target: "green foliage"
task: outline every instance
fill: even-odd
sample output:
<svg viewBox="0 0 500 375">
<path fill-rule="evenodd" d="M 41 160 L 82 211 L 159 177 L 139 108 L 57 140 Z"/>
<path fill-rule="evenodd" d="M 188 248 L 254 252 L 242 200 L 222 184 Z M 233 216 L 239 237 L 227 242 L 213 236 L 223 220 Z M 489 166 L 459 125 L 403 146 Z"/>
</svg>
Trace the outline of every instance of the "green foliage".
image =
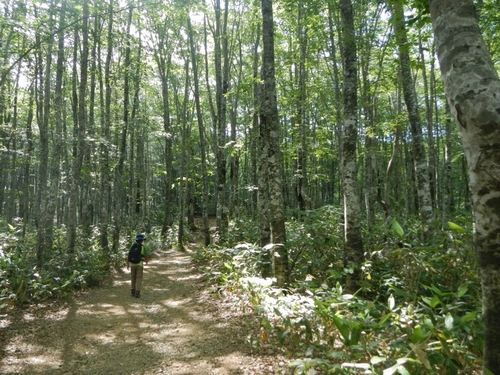
<svg viewBox="0 0 500 375">
<path fill-rule="evenodd" d="M 255 245 L 247 243 L 241 243 L 232 248 L 213 246 L 205 248 L 197 248 L 194 260 L 198 263 L 200 267 L 212 282 L 227 286 L 237 284 L 241 278 L 258 274 L 261 268 L 262 254 L 265 250 Z"/>
<path fill-rule="evenodd" d="M 198 250 L 197 257 L 203 261 L 203 269 L 213 281 L 239 294 L 245 305 L 253 306 L 260 319 L 259 334 L 250 340 L 254 347 L 275 346 L 296 359 L 289 364 L 296 374 L 357 374 L 361 373 L 382 374 L 469 374 L 480 369 L 483 338 L 480 311 L 480 290 L 473 250 L 469 218 L 459 218 L 434 231 L 433 246 L 423 246 L 420 241 L 421 226 L 416 222 L 392 220 L 389 226 L 382 224 L 370 239 L 370 250 L 363 268 L 365 279 L 363 288 L 354 295 L 344 293 L 342 287 L 343 274 L 349 270 L 343 270 L 340 210 L 328 206 L 321 209 L 301 214 L 300 221 L 288 223 L 290 255 L 293 260 L 293 283 L 286 292 L 273 288 L 272 281 L 260 279 L 258 263 L 261 255 L 258 246 L 241 244 L 231 248 L 211 248 Z"/>
<path fill-rule="evenodd" d="M 307 279 L 316 280 L 320 283 L 327 279 L 334 285 L 337 279 L 342 277 L 343 273 L 343 234 L 342 213 L 339 208 L 332 206 L 323 206 L 322 208 L 301 213 L 300 220 L 287 222 L 287 245 L 289 249 L 291 262 L 291 278 L 299 281 Z"/>
<path fill-rule="evenodd" d="M 109 276 L 111 270 L 117 269 L 123 266 L 124 252 L 113 253 L 100 247 L 99 232 L 95 227 L 89 236 L 79 232 L 78 243 L 74 253 L 68 253 L 66 249 L 66 232 L 62 229 L 54 232 L 53 239 L 53 248 L 45 250 L 42 267 L 37 266 L 37 256 L 36 251 L 37 245 L 35 232 L 28 232 L 23 237 L 23 227 L 8 226 L 7 230 L 0 234 L 1 238 L 0 249 L 0 310 L 9 306 L 37 303 L 53 298 L 67 298 L 76 291 L 99 285 Z M 120 245 L 121 249 L 126 248 L 128 242 Z M 154 241 L 150 246 L 154 250 Z"/>
</svg>

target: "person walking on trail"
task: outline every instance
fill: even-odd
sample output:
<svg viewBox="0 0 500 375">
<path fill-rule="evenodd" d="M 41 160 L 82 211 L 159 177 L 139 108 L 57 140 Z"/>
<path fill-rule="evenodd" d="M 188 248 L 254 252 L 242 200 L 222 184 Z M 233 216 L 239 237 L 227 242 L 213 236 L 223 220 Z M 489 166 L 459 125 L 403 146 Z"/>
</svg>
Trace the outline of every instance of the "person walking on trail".
<svg viewBox="0 0 500 375">
<path fill-rule="evenodd" d="M 131 296 L 133 297 L 140 298 L 140 293 L 142 282 L 144 269 L 143 267 L 143 263 L 148 264 L 148 252 L 146 248 L 143 243 L 145 239 L 144 234 L 137 234 L 135 240 L 136 241 L 131 247 L 128 254 L 127 261 L 127 270 L 131 269 Z"/>
</svg>

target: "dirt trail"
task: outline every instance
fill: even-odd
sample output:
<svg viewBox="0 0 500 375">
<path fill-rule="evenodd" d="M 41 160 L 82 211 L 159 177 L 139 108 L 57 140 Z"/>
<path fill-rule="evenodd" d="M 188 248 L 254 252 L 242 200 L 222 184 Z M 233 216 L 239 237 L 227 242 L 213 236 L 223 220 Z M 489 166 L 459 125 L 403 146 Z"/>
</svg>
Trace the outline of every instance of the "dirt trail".
<svg viewBox="0 0 500 375">
<path fill-rule="evenodd" d="M 211 374 L 287 374 L 287 368 L 284 360 L 279 358 L 271 351 L 264 354 L 251 353 L 248 336 L 256 331 L 255 319 L 251 315 L 246 316 L 227 298 L 218 298 L 210 294 L 200 275 L 191 264 L 189 255 L 171 250 L 157 255 L 145 268 L 142 294 L 140 299 L 130 297 L 129 273 L 119 274 L 107 285 L 84 292 L 70 301 L 50 306 L 31 308 L 0 316 L 0 374 L 44 374 L 69 375 L 90 374 L 94 375 L 137 374 L 198 375 Z"/>
</svg>

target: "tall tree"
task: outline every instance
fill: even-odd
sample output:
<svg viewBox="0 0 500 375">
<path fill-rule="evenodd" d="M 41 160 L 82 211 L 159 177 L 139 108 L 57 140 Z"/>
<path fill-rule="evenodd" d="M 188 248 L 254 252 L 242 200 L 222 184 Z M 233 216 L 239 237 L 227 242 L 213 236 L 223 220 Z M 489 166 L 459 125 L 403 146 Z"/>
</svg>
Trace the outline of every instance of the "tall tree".
<svg viewBox="0 0 500 375">
<path fill-rule="evenodd" d="M 49 131 L 49 123 L 51 107 L 52 75 L 52 53 L 54 41 L 53 35 L 48 39 L 48 46 L 46 58 L 43 60 L 41 48 L 39 51 L 38 67 L 40 87 L 39 87 L 37 119 L 40 137 L 40 147 L 39 186 L 37 196 L 36 208 L 37 212 L 37 256 L 38 266 L 42 267 L 44 251 L 48 248 L 51 243 L 51 235 L 50 231 L 52 218 L 48 218 L 47 204 L 49 195 L 48 182 L 49 157 L 50 147 L 49 141 L 50 137 Z M 49 27 L 53 27 L 54 23 L 53 15 L 50 13 L 49 23 Z M 51 9 L 53 4 L 51 2 Z"/>
<path fill-rule="evenodd" d="M 199 133 L 200 151 L 201 166 L 202 192 L 201 203 L 203 222 L 204 243 L 207 247 L 210 243 L 209 221 L 208 208 L 209 191 L 207 169 L 207 149 L 205 135 L 205 128 L 200 101 L 199 79 L 196 49 L 193 30 L 189 16 L 188 15 L 187 20 L 188 33 L 190 48 L 190 53 L 193 75 L 194 95 L 196 110 L 196 115 Z"/>
<path fill-rule="evenodd" d="M 126 198 L 127 190 L 124 185 L 126 184 L 124 175 L 125 171 L 127 151 L 127 142 L 129 129 L 130 115 L 130 81 L 132 69 L 132 59 L 131 55 L 132 51 L 131 43 L 132 37 L 131 32 L 133 13 L 134 7 L 129 3 L 126 28 L 126 38 L 124 56 L 123 92 L 122 125 L 120 131 L 118 149 L 118 164 L 116 168 L 114 177 L 115 181 L 115 198 L 113 244 L 113 252 L 118 251 L 121 228 L 124 221 L 122 216 L 126 211 Z"/>
<path fill-rule="evenodd" d="M 268 176 L 269 203 L 270 221 L 274 274 L 278 288 L 287 286 L 289 275 L 289 266 L 288 251 L 286 247 L 286 233 L 284 211 L 284 204 L 282 191 L 283 187 L 282 156 L 280 146 L 280 130 L 278 118 L 275 72 L 274 43 L 274 26 L 272 0 L 261 0 L 262 12 L 262 36 L 263 40 L 262 63 L 262 86 L 260 107 L 261 135 L 260 142 L 267 142 L 267 146 L 261 149 L 267 152 Z"/>
<path fill-rule="evenodd" d="M 478 25 L 478 16 L 472 0 L 430 0 L 430 9 L 438 56 L 447 99 L 451 111 L 457 123 L 467 161 L 475 225 L 475 232 L 479 262 L 479 271 L 482 287 L 482 302 L 484 326 L 484 374 L 497 374 L 500 368 L 500 184 L 500 80 Z"/>
<path fill-rule="evenodd" d="M 308 156 L 308 144 L 310 124 L 308 123 L 306 110 L 307 106 L 307 66 L 308 34 L 309 28 L 307 24 L 305 5 L 299 2 L 298 7 L 297 28 L 299 47 L 299 63 L 296 72 L 298 85 L 297 89 L 296 108 L 296 113 L 294 121 L 298 122 L 297 126 L 298 130 L 298 140 L 296 148 L 295 195 L 299 209 L 303 211 L 310 208 L 310 198 L 307 189 L 309 185 L 307 172 L 308 172 L 307 160 Z"/>
<path fill-rule="evenodd" d="M 81 186 L 82 169 L 85 152 L 87 120 L 87 108 L 86 101 L 88 69 L 89 43 L 89 31 L 88 27 L 89 15 L 89 4 L 87 0 L 84 0 L 83 4 L 82 25 L 82 46 L 81 55 L 79 60 L 80 66 L 80 76 L 76 103 L 77 105 L 75 121 L 76 128 L 74 129 L 76 138 L 75 153 L 72 166 L 71 185 L 68 219 L 68 252 L 72 254 L 75 250 L 77 233 L 78 215 L 78 209 Z"/>
<path fill-rule="evenodd" d="M 173 180 L 173 170 L 172 165 L 173 161 L 172 148 L 173 144 L 172 139 L 172 127 L 170 101 L 170 87 L 171 63 L 173 51 L 172 44 L 173 46 L 172 38 L 169 34 L 168 24 L 170 23 L 167 17 L 163 19 L 152 19 L 152 26 L 155 31 L 155 35 L 157 40 L 154 49 L 154 58 L 157 66 L 161 84 L 162 111 L 161 115 L 163 127 L 164 139 L 164 163 L 165 167 L 164 182 L 164 191 L 163 195 L 165 200 L 162 227 L 161 231 L 162 237 L 166 237 L 168 230 L 173 226 L 173 212 L 172 208 L 173 194 L 172 188 Z"/>
<path fill-rule="evenodd" d="M 408 119 L 410 124 L 412 148 L 412 154 L 414 161 L 415 179 L 416 177 L 419 212 L 424 227 L 424 234 L 430 231 L 431 223 L 433 219 L 433 211 L 428 169 L 428 164 L 423 136 L 416 91 L 412 76 L 410 56 L 408 51 L 409 47 L 405 22 L 403 4 L 394 0 L 392 7 L 395 29 L 396 39 L 399 51 L 399 60 L 401 72 L 403 92 L 405 102 L 408 114 Z"/>
<path fill-rule="evenodd" d="M 224 0 L 224 10 L 221 9 L 220 0 L 215 0 L 215 24 L 214 37 L 215 49 L 214 53 L 215 67 L 216 97 L 216 122 L 215 126 L 216 142 L 217 181 L 216 200 L 217 207 L 216 212 L 218 234 L 220 240 L 224 241 L 227 235 L 228 219 L 228 206 L 226 184 L 227 169 L 226 162 L 226 144 L 227 136 L 226 132 L 227 104 L 227 97 L 229 81 L 229 59 L 227 27 L 228 11 L 228 0 Z"/>
<path fill-rule="evenodd" d="M 340 0 L 341 21 L 343 29 L 343 61 L 344 83 L 343 87 L 344 107 L 342 157 L 342 170 L 344 213 L 344 236 L 347 267 L 353 270 L 348 276 L 346 286 L 348 290 L 354 291 L 358 288 L 361 277 L 361 267 L 364 257 L 364 250 L 361 229 L 361 211 L 357 179 L 357 164 L 356 157 L 358 124 L 357 113 L 357 57 L 353 8 L 351 0 Z"/>
</svg>

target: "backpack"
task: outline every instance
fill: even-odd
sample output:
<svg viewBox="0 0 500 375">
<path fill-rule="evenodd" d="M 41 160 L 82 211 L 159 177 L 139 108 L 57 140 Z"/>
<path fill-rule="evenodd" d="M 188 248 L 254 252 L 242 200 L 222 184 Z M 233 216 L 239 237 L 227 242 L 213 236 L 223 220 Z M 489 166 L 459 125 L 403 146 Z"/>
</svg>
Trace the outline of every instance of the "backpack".
<svg viewBox="0 0 500 375">
<path fill-rule="evenodd" d="M 139 243 L 134 243 L 129 250 L 128 259 L 130 263 L 137 264 L 141 262 L 143 256 L 141 253 L 142 249 L 142 245 L 138 244 Z"/>
</svg>

